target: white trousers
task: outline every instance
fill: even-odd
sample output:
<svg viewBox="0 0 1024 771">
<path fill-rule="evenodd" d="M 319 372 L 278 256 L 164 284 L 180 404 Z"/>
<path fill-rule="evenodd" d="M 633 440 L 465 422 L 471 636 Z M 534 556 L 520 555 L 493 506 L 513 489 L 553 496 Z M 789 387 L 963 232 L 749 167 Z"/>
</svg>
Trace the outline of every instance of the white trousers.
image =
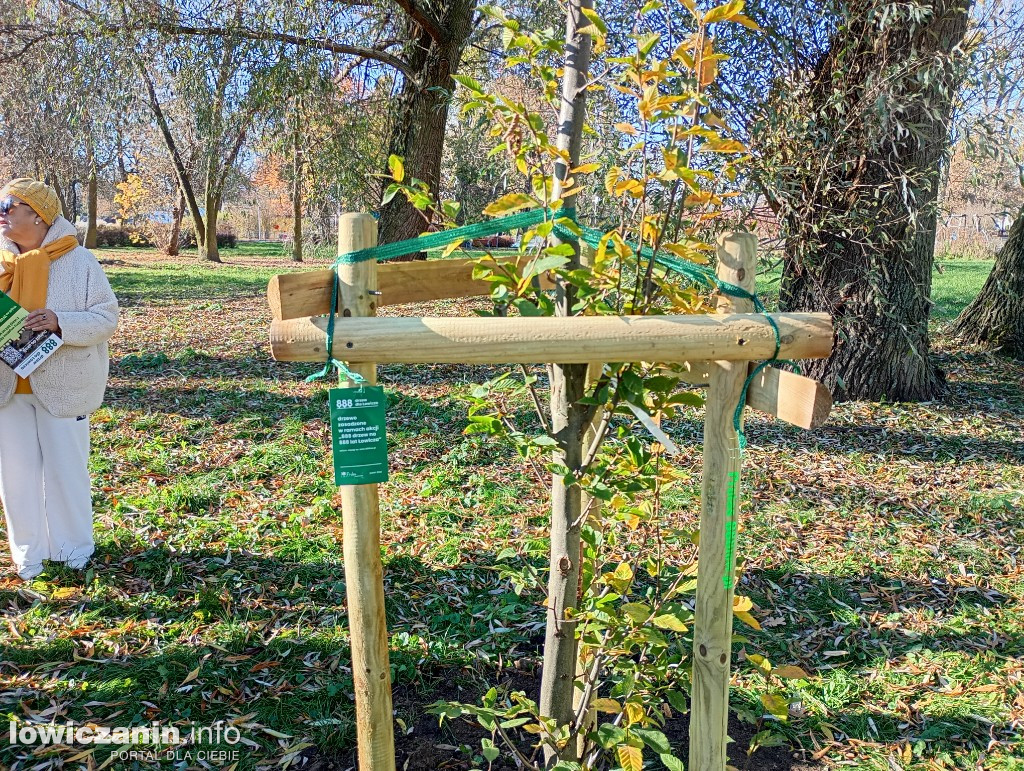
<svg viewBox="0 0 1024 771">
<path fill-rule="evenodd" d="M 0 495 L 5 513 L 7 532 L 12 558 L 19 572 L 38 573 L 44 559 L 66 562 L 73 567 L 82 567 L 94 550 L 91 491 L 88 468 L 89 446 L 89 416 L 81 418 L 58 418 L 51 415 L 32 394 L 14 394 L 7 405 L 0 407 Z"/>
</svg>

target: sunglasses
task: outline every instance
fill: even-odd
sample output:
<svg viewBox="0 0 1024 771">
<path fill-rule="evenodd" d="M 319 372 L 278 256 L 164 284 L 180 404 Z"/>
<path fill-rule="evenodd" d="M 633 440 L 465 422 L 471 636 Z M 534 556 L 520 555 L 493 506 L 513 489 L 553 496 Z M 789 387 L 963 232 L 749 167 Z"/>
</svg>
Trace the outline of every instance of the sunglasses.
<svg viewBox="0 0 1024 771">
<path fill-rule="evenodd" d="M 8 197 L 8 198 L 0 202 L 0 215 L 8 215 L 13 208 L 19 205 L 25 205 L 23 201 L 18 200 L 12 197 Z"/>
</svg>

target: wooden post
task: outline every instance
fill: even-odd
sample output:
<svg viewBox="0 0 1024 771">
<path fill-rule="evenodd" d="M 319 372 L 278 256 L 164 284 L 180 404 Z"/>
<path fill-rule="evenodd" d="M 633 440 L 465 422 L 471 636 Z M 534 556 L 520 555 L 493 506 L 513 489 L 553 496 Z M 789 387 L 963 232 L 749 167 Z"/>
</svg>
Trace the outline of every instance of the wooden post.
<svg viewBox="0 0 1024 771">
<path fill-rule="evenodd" d="M 380 547 L 380 528 L 378 490 L 375 484 L 341 486 L 344 564 L 356 708 L 359 768 L 363 771 L 395 771 L 395 760 L 391 688 Z M 373 316 L 376 312 L 376 261 L 339 265 L 338 272 L 340 305 L 343 316 Z M 377 223 L 369 213 L 343 214 L 339 221 L 339 252 L 344 253 L 374 246 L 377 241 Z M 376 384 L 376 366 L 373 362 L 349 365 L 351 371 L 359 374 L 371 385 Z M 342 387 L 358 387 L 342 376 Z M 343 358 L 343 350 L 335 349 L 336 358 Z"/>
<path fill-rule="evenodd" d="M 725 771 L 726 756 L 735 559 L 734 545 L 738 520 L 740 458 L 738 436 L 734 426 L 734 414 L 748 370 L 747 363 L 718 361 L 712 369 L 706 403 L 698 573 L 695 605 L 692 697 L 691 701 L 689 771 Z M 757 240 L 752 234 L 731 233 L 719 237 L 717 276 L 754 293 Z M 717 307 L 718 312 L 749 313 L 754 309 L 751 300 L 719 296 Z"/>
</svg>

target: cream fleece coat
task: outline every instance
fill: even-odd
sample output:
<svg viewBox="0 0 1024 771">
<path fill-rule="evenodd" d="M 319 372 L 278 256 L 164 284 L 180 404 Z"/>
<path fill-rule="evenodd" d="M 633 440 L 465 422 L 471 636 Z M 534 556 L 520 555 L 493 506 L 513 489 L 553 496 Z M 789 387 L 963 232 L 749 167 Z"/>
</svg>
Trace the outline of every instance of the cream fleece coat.
<svg viewBox="0 0 1024 771">
<path fill-rule="evenodd" d="M 58 317 L 63 345 L 28 377 L 32 391 L 42 405 L 55 417 L 75 417 L 88 414 L 98 408 L 103 401 L 109 370 L 107 342 L 118 324 L 118 304 L 108 280 L 94 255 L 84 247 L 79 246 L 50 264 L 46 307 L 54 311 Z M 16 376 L 10 367 L 0 362 L 0 406 L 9 403 L 16 385 Z M 59 215 L 49 229 L 43 243 L 48 244 L 64 235 L 76 235 L 76 227 Z M 20 251 L 15 244 L 0 235 L 0 247 L 16 253 Z"/>
</svg>

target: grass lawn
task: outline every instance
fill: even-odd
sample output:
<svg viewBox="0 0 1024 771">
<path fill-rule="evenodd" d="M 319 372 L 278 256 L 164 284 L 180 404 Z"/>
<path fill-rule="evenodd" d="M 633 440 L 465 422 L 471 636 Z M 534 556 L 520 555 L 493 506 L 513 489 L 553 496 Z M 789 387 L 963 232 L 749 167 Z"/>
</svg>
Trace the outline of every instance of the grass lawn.
<svg viewBox="0 0 1024 771">
<path fill-rule="evenodd" d="M 341 551 L 341 518 L 330 466 L 325 382 L 304 382 L 316 366 L 274 363 L 268 354 L 265 285 L 272 274 L 297 268 L 278 247 L 242 245 L 215 267 L 138 250 L 99 250 L 122 306 L 121 328 L 111 342 L 111 377 L 105 405 L 91 417 L 98 563 L 84 575 L 56 566 L 28 584 L 0 570 L 0 711 L 23 722 L 90 722 L 108 726 L 164 724 L 209 726 L 222 719 L 238 730 L 242 743 L 202 742 L 170 758 L 121 760 L 106 746 L 31 747 L 0 742 L 0 766 L 12 768 L 203 768 L 198 750 L 242 750 L 237 764 L 212 756 L 205 767 L 342 769 L 354 766 L 353 697 Z M 918 405 L 840 404 L 824 428 L 806 433 L 750 414 L 740 550 L 747 567 L 738 591 L 751 597 L 762 630 L 742 629 L 732 691 L 740 769 L 752 733 L 771 746 L 754 752 L 747 769 L 1024 769 L 1024 365 L 948 344 L 942 328 L 980 287 L 992 263 L 944 258 L 934 278 L 936 349 L 950 384 L 944 400 Z M 544 545 L 547 491 L 507 451 L 464 433 L 467 391 L 498 371 L 485 366 L 381 366 L 379 378 L 389 393 L 390 482 L 381 486 L 383 544 L 400 769 L 480 767 L 478 735 L 424 713 L 425 705 L 439 698 L 474 700 L 485 682 L 506 681 L 535 692 L 544 615 L 537 596 L 519 595 L 492 569 L 502 549 L 532 560 Z M 696 527 L 700 466 L 700 414 L 694 411 L 666 427 L 683 447 L 693 486 L 676 491 L 666 515 L 682 527 Z M 812 679 L 785 682 L 795 702 L 787 723 L 765 720 L 759 698 L 766 684 L 745 656 L 756 653 L 810 671 Z M 465 301 L 402 310 L 406 314 L 467 314 Z"/>
</svg>

